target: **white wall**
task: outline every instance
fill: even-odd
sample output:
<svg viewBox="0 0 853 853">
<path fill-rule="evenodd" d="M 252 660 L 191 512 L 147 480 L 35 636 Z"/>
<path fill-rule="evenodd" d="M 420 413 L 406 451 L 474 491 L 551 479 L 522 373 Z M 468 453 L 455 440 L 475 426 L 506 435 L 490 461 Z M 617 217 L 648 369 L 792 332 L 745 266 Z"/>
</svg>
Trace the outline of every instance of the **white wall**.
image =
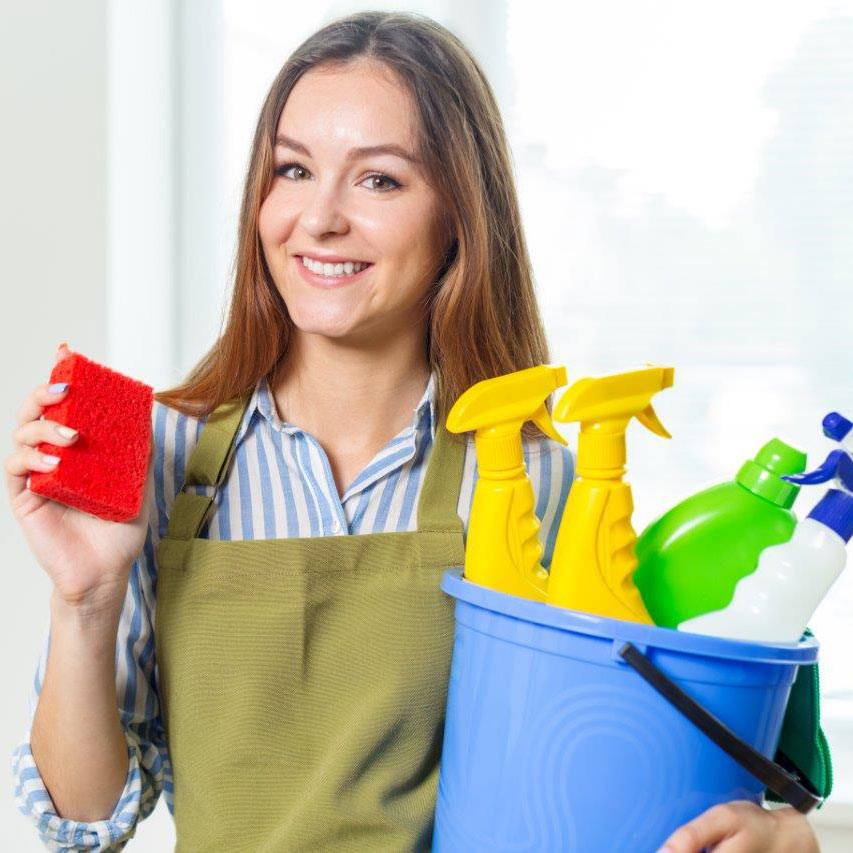
<svg viewBox="0 0 853 853">
<path fill-rule="evenodd" d="M 3 458 L 11 452 L 11 432 L 17 424 L 17 411 L 28 392 L 48 377 L 57 344 L 67 337 L 71 346 L 97 359 L 106 357 L 105 118 L 105 7 L 100 0 L 72 3 L 29 3 L 1 0 L 0 5 L 0 123 L 0 185 L 4 190 L 0 207 L 0 254 L 3 258 L 0 311 L 0 415 Z M 26 703 L 47 618 L 50 582 L 28 549 L 4 497 L 4 509 L 0 513 L 0 535 L 5 593 L 0 596 L 0 641 L 4 700 L 0 705 L 0 743 L 3 759 L 0 804 L 0 847 L 17 851 L 43 850 L 31 825 L 15 810 L 8 754 L 25 729 Z"/>
<path fill-rule="evenodd" d="M 63 340 L 92 359 L 109 361 L 107 210 L 108 206 L 107 43 L 108 16 L 105 0 L 29 3 L 18 0 L 0 0 L 0 186 L 4 187 L 0 209 L 0 255 L 4 260 L 0 282 L 0 422 L 3 438 L 0 449 L 3 459 L 11 452 L 11 432 L 17 425 L 17 412 L 27 393 L 48 378 L 57 344 Z M 5 590 L 0 597 L 0 681 L 4 686 L 4 700 L 0 705 L 0 776 L 0 848 L 21 853 L 45 850 L 31 824 L 15 809 L 8 754 L 25 732 L 28 697 L 47 620 L 51 583 L 29 550 L 4 496 L 0 520 L 0 537 Z M 153 816 L 140 827 L 132 846 L 138 850 L 161 851 L 172 848 L 174 835 L 170 816 L 162 802 Z"/>
</svg>

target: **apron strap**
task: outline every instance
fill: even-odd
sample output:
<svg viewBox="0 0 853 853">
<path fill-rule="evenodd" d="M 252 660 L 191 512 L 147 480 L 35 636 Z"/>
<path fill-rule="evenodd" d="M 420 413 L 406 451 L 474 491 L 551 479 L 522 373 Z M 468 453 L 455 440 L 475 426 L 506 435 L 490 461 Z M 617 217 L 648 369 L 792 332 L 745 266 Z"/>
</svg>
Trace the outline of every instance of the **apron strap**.
<svg viewBox="0 0 853 853">
<path fill-rule="evenodd" d="M 214 497 L 186 492 L 186 487 L 201 485 L 219 487 L 225 479 L 236 445 L 235 439 L 247 405 L 252 396 L 251 392 L 222 404 L 210 413 L 188 462 L 184 482 L 175 500 L 170 513 L 166 537 L 173 539 L 188 540 L 196 536 L 213 503 Z"/>
<path fill-rule="evenodd" d="M 165 538 L 188 540 L 196 537 L 214 501 L 214 497 L 186 492 L 186 487 L 200 485 L 219 487 L 224 481 L 234 453 L 237 433 L 252 392 L 220 405 L 209 416 L 188 461 L 184 483 L 173 504 Z M 448 431 L 436 404 L 431 413 L 436 420 L 435 438 L 418 504 L 418 530 L 437 530 L 457 532 L 462 536 L 464 527 L 457 510 L 468 438 L 455 436 Z"/>
<path fill-rule="evenodd" d="M 417 530 L 438 530 L 458 532 L 462 536 L 464 527 L 457 510 L 467 446 L 467 434 L 458 436 L 446 430 L 446 420 L 438 410 L 438 400 L 432 410 L 432 417 L 436 420 L 435 438 L 418 504 Z"/>
</svg>

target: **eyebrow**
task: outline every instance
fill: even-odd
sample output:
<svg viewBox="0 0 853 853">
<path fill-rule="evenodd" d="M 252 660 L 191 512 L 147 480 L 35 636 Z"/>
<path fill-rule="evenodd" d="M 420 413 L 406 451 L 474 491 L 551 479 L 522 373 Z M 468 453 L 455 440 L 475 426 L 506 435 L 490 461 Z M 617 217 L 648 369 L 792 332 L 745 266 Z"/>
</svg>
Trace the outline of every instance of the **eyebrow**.
<svg viewBox="0 0 853 853">
<path fill-rule="evenodd" d="M 383 154 L 390 154 L 401 158 L 413 164 L 421 162 L 415 156 L 397 144 L 390 143 L 369 146 L 355 147 L 350 150 L 347 155 L 347 160 L 356 160 L 361 158 Z M 309 157 L 312 156 L 306 146 L 294 139 L 285 135 L 278 135 L 275 139 L 275 145 L 288 147 Z"/>
</svg>

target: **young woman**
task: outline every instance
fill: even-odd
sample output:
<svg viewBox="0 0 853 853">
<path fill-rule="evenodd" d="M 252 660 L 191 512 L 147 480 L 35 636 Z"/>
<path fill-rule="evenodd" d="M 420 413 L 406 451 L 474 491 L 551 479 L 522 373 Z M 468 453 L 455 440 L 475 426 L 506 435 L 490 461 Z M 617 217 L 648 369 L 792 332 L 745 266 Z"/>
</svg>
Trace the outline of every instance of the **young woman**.
<svg viewBox="0 0 853 853">
<path fill-rule="evenodd" d="M 25 400 L 6 467 L 11 504 L 38 559 L 53 581 L 50 629 L 36 676 L 32 728 L 14 753 L 18 803 L 49 845 L 93 849 L 124 845 L 163 789 L 175 819 L 180 850 L 425 849 L 430 844 L 453 630 L 452 603 L 437 587 L 444 568 L 461 564 L 476 471 L 472 436 L 449 435 L 443 422 L 454 399 L 477 381 L 550 361 L 531 277 L 506 140 L 494 98 L 475 60 L 453 35 L 422 16 L 366 12 L 332 23 L 307 40 L 287 62 L 270 88 L 255 133 L 241 212 L 235 281 L 227 324 L 216 343 L 179 387 L 155 395 L 154 436 L 143 514 L 128 525 L 108 523 L 44 500 L 25 488 L 28 471 L 50 469 L 34 447 L 42 440 L 73 443 L 39 415 L 59 397 L 42 384 Z M 709 811 L 670 840 L 672 850 L 696 850 L 731 837 L 731 850 L 806 850 L 814 841 L 806 821 L 789 809 L 772 813 L 746 803 Z M 573 472 L 572 454 L 528 425 L 522 433 L 548 565 Z"/>
</svg>

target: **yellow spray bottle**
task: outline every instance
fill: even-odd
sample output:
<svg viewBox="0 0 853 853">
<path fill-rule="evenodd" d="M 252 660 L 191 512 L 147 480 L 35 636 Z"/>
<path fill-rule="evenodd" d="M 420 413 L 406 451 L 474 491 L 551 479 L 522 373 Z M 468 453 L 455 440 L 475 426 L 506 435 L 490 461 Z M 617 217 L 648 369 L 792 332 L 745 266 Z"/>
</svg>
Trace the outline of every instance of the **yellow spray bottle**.
<svg viewBox="0 0 853 853">
<path fill-rule="evenodd" d="M 561 521 L 550 569 L 546 600 L 550 604 L 605 617 L 654 625 L 632 580 L 637 563 L 634 548 L 637 537 L 631 523 L 633 500 L 630 485 L 622 481 L 626 462 L 625 431 L 633 416 L 657 436 L 671 437 L 659 420 L 651 404 L 654 394 L 673 385 L 674 368 L 649 365 L 645 369 L 599 378 L 582 379 L 572 385 L 555 406 L 553 416 L 557 422 L 580 422 L 576 481 L 571 488 Z"/>
<path fill-rule="evenodd" d="M 524 465 L 521 430 L 526 421 L 531 420 L 547 435 L 563 444 L 567 443 L 554 427 L 546 406 L 548 396 L 567 381 L 565 367 L 542 365 L 478 382 L 460 396 L 448 414 L 446 425 L 449 431 L 456 433 L 474 430 L 478 469 L 466 540 L 464 576 L 467 580 L 500 592 L 540 601 L 545 601 L 548 574 L 541 564 L 543 548 L 538 535 L 540 523 L 534 512 L 534 493 Z"/>
</svg>

